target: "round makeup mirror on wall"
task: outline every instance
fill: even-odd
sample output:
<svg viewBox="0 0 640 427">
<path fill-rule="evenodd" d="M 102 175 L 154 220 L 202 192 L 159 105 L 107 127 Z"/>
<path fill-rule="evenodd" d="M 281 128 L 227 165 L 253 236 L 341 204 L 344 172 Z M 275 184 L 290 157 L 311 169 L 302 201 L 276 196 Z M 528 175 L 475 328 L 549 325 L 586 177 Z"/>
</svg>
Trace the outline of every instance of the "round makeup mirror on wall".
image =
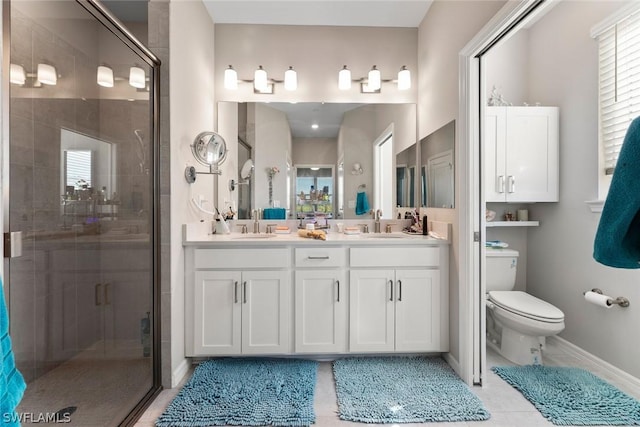
<svg viewBox="0 0 640 427">
<path fill-rule="evenodd" d="M 217 169 L 219 165 L 223 163 L 227 155 L 226 143 L 223 137 L 215 132 L 209 131 L 205 131 L 197 135 L 192 145 L 191 146 L 193 154 L 197 161 L 206 166 L 210 166 L 210 173 L 220 173 Z"/>
</svg>

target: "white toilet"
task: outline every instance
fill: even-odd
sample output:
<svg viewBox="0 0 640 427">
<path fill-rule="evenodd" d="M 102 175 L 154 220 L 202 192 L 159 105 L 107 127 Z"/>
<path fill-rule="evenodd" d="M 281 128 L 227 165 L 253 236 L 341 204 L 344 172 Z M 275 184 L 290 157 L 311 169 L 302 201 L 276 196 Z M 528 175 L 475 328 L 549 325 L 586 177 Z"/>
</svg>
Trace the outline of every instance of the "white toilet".
<svg viewBox="0 0 640 427">
<path fill-rule="evenodd" d="M 513 249 L 486 248 L 486 279 L 487 295 L 486 299 L 487 315 L 487 344 L 507 359 L 519 365 L 542 364 L 542 353 L 545 343 L 545 337 L 557 334 L 564 329 L 564 313 L 555 306 L 526 293 L 519 291 L 512 291 L 515 285 L 517 262 L 519 253 Z"/>
</svg>

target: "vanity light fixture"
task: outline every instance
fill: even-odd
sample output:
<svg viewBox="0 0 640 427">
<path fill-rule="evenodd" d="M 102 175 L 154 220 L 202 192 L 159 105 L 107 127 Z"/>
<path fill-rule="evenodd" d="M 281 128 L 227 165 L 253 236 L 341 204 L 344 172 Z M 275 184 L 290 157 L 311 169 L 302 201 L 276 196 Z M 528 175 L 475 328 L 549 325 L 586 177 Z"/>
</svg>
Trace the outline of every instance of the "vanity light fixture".
<svg viewBox="0 0 640 427">
<path fill-rule="evenodd" d="M 368 76 L 368 86 L 370 90 L 375 91 L 379 90 L 381 87 L 381 75 L 379 70 L 378 70 L 376 65 L 373 65 L 372 69 L 369 71 Z"/>
<path fill-rule="evenodd" d="M 144 69 L 136 66 L 130 67 L 129 80 L 129 84 L 133 87 L 140 89 L 145 88 L 146 84 L 146 77 Z"/>
<path fill-rule="evenodd" d="M 254 72 L 254 86 L 255 90 L 262 92 L 267 91 L 268 87 L 268 79 L 267 72 L 263 68 L 261 64 Z"/>
<path fill-rule="evenodd" d="M 347 90 L 351 88 L 351 72 L 347 67 L 347 65 L 344 65 L 342 70 L 339 71 L 338 82 L 338 88 L 341 90 Z"/>
<path fill-rule="evenodd" d="M 110 88 L 114 86 L 114 80 L 113 71 L 109 66 L 100 65 L 97 70 L 97 84 L 104 87 Z"/>
<path fill-rule="evenodd" d="M 22 86 L 26 81 L 26 74 L 23 66 L 16 64 L 10 64 L 10 83 Z"/>
<path fill-rule="evenodd" d="M 236 70 L 233 69 L 232 65 L 228 65 L 230 66 L 225 70 L 224 77 L 224 85 L 225 89 L 232 90 L 237 90 L 238 86 L 238 76 Z"/>
<path fill-rule="evenodd" d="M 406 65 L 403 65 L 398 73 L 397 86 L 398 84 L 398 90 L 406 90 L 411 88 L 411 76 L 410 72 L 407 68 Z"/>
<path fill-rule="evenodd" d="M 295 91 L 297 88 L 297 73 L 293 68 L 292 66 L 289 66 L 289 70 L 285 71 L 284 78 L 284 86 L 285 90 L 291 91 Z"/>
<path fill-rule="evenodd" d="M 37 80 L 41 83 L 47 85 L 57 85 L 57 74 L 56 70 L 54 66 L 42 63 L 39 63 L 37 67 Z"/>
</svg>

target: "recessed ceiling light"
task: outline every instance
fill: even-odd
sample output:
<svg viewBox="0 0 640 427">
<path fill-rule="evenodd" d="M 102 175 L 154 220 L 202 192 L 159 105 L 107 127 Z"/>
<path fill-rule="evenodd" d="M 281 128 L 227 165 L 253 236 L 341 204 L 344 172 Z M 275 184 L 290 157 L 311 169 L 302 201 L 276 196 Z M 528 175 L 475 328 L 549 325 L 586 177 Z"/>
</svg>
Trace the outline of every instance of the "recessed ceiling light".
<svg viewBox="0 0 640 427">
<path fill-rule="evenodd" d="M 318 129 L 319 127 L 319 125 L 315 123 L 311 125 L 311 128 L 314 129 Z"/>
</svg>

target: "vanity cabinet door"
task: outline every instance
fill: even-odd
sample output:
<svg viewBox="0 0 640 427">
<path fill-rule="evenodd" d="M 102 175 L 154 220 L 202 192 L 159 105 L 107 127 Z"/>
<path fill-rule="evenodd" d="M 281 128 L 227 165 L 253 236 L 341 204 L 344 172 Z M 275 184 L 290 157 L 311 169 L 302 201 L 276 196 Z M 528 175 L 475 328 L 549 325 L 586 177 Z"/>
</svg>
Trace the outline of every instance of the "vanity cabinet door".
<svg viewBox="0 0 640 427">
<path fill-rule="evenodd" d="M 440 272 L 436 270 L 396 270 L 396 283 L 397 289 L 395 299 L 396 303 L 395 314 L 395 350 L 411 352 L 418 351 L 440 351 L 440 323 L 441 319 L 440 300 Z"/>
<path fill-rule="evenodd" d="M 395 313 L 394 290 L 395 275 L 394 270 L 350 270 L 350 293 L 350 352 L 394 351 L 394 321 Z"/>
<path fill-rule="evenodd" d="M 346 325 L 348 297 L 344 270 L 303 270 L 295 272 L 295 351 L 299 353 L 342 353 L 346 351 Z"/>
<path fill-rule="evenodd" d="M 241 298 L 241 273 L 237 271 L 195 271 L 195 280 L 194 299 L 195 303 L 193 316 L 195 320 L 194 325 L 193 354 L 199 356 L 241 354 L 241 311 L 242 307 Z"/>
<path fill-rule="evenodd" d="M 264 354 L 289 353 L 290 307 L 290 286 L 289 271 L 243 271 L 242 279 L 242 354 Z"/>
</svg>

